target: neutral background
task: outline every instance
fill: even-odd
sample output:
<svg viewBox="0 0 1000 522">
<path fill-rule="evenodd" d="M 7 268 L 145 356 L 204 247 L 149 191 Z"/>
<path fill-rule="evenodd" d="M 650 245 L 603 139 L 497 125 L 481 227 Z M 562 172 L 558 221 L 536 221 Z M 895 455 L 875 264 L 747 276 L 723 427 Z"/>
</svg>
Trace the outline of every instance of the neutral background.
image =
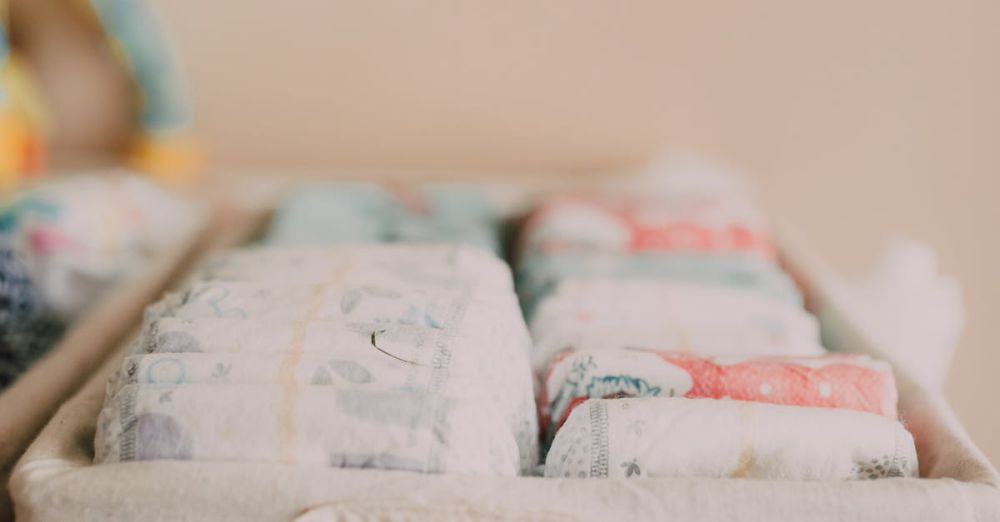
<svg viewBox="0 0 1000 522">
<path fill-rule="evenodd" d="M 977 442 L 1000 463 L 1000 421 L 993 404 L 1000 392 L 997 310 L 1000 306 L 1000 277 L 997 270 L 1000 178 L 1000 3 L 993 0 L 845 2 L 764 1 L 760 2 L 578 1 L 433 2 L 340 0 L 242 1 L 156 0 L 185 63 L 198 113 L 197 127 L 215 166 L 366 166 L 470 169 L 533 175 L 540 173 L 584 174 L 641 162 L 664 148 L 691 151 L 740 167 L 755 183 L 762 199 L 805 232 L 810 243 L 845 274 L 856 275 L 874 261 L 883 242 L 892 235 L 925 239 L 938 248 L 944 270 L 961 278 L 968 308 L 968 324 L 946 390 Z M 59 0 L 14 0 L 16 37 L 35 60 L 38 76 L 50 103 L 57 159 L 84 156 L 122 146 L 129 119 L 128 89 L 107 50 L 94 36 L 92 22 Z"/>
</svg>

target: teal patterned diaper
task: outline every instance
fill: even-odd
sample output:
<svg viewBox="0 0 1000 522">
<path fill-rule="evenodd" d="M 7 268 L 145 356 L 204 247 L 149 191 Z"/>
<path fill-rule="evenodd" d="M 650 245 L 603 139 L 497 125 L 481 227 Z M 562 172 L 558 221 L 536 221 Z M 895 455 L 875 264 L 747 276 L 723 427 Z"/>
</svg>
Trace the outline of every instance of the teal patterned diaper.
<svg viewBox="0 0 1000 522">
<path fill-rule="evenodd" d="M 269 245 L 299 245 L 391 242 L 472 244 L 499 251 L 500 244 L 497 232 L 497 216 L 485 194 L 474 188 L 458 184 L 433 184 L 416 187 L 396 188 L 369 183 L 355 182 L 310 183 L 294 190 L 281 205 L 265 240 Z"/>
<path fill-rule="evenodd" d="M 684 252 L 680 253 L 649 252 L 637 253 L 593 252 L 567 252 L 549 253 L 531 252 L 523 258 L 517 269 L 519 292 L 526 317 L 530 317 L 535 305 L 554 290 L 559 281 L 571 277 L 653 277 L 700 283 L 723 285 L 757 291 L 780 300 L 798 305 L 802 304 L 802 296 L 790 277 L 771 261 L 750 255 Z"/>
</svg>

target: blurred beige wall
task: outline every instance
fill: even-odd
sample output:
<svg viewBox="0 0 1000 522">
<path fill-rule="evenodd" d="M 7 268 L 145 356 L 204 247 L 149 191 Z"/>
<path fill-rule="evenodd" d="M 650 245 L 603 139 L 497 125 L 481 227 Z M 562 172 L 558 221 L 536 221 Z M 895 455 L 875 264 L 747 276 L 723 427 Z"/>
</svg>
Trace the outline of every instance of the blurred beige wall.
<svg viewBox="0 0 1000 522">
<path fill-rule="evenodd" d="M 946 391 L 977 440 L 995 462 L 1000 462 L 1000 420 L 990 403 L 1000 392 L 1000 352 L 994 314 L 1000 306 L 1000 276 L 997 272 L 1000 178 L 1000 2 L 993 0 L 846 2 L 764 1 L 760 2 L 578 1 L 434 2 L 338 0 L 239 1 L 158 0 L 193 84 L 199 130 L 216 165 L 467 167 L 492 170 L 584 172 L 645 159 L 664 146 L 695 151 L 743 168 L 756 182 L 764 200 L 808 234 L 812 244 L 846 274 L 855 274 L 872 262 L 885 239 L 896 234 L 929 240 L 940 252 L 944 270 L 961 277 L 970 318 Z M 90 89 L 90 122 L 102 119 L 101 104 L 119 99 L 120 80 L 92 74 L 83 85 Z M 50 65 L 46 89 L 57 102 L 56 123 L 80 93 L 77 83 L 51 80 L 62 69 Z M 69 151 L 94 135 L 78 124 L 55 128 L 58 146 Z"/>
</svg>

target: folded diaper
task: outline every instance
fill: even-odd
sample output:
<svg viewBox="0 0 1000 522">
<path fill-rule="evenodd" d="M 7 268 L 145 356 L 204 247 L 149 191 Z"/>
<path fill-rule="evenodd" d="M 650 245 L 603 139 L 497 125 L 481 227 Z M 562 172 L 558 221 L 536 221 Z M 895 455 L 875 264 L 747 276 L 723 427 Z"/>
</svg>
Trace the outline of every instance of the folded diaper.
<svg viewBox="0 0 1000 522">
<path fill-rule="evenodd" d="M 449 328 L 463 322 L 473 328 L 494 321 L 515 322 L 519 320 L 516 299 L 513 294 L 481 292 L 457 285 L 453 288 L 372 284 L 342 285 L 335 283 L 277 286 L 248 282 L 200 282 L 182 294 L 172 294 L 147 311 L 149 317 L 172 317 L 187 319 L 210 317 L 259 320 L 342 319 L 363 323 L 418 324 L 437 329 Z"/>
<path fill-rule="evenodd" d="M 547 419 L 550 433 L 557 431 L 576 406 L 591 398 L 652 397 L 675 397 L 729 399 L 791 405 L 847 409 L 870 412 L 894 419 L 897 415 L 897 392 L 891 366 L 885 362 L 861 355 L 834 354 L 818 357 L 703 357 L 675 352 L 621 349 L 573 352 L 567 351 L 554 358 L 546 375 L 542 401 L 542 416 Z"/>
<path fill-rule="evenodd" d="M 290 194 L 279 208 L 265 241 L 269 245 L 294 245 L 348 243 L 406 242 L 419 243 L 467 243 L 499 251 L 496 213 L 484 193 L 470 186 L 442 183 L 419 186 L 385 185 L 357 182 L 322 182 L 302 185 Z"/>
<path fill-rule="evenodd" d="M 644 347 L 707 355 L 818 355 L 825 352 L 819 343 L 819 331 L 816 319 L 799 306 L 775 300 L 753 291 L 725 286 L 646 278 L 619 279 L 603 278 L 575 278 L 562 281 L 553 293 L 543 300 L 530 320 L 530 327 L 535 344 L 532 363 L 537 371 L 543 370 L 552 356 L 565 349 L 586 350 Z"/>
<path fill-rule="evenodd" d="M 704 284 L 720 285 L 751 290 L 787 303 L 802 305 L 802 296 L 790 277 L 771 261 L 747 254 L 710 254 L 695 252 L 670 253 L 656 252 L 623 253 L 607 252 L 558 252 L 554 253 L 534 253 L 524 256 L 517 267 L 518 287 L 526 315 L 530 318 L 535 306 L 555 289 L 560 281 L 571 278 L 657 278 Z"/>
<path fill-rule="evenodd" d="M 899 422 L 879 415 L 851 410 L 789 406 L 729 400 L 666 398 L 613 399 L 591 399 L 576 408 L 556 435 L 545 462 L 545 476 L 592 478 L 722 477 L 785 480 L 842 480 L 917 476 L 917 457 L 912 436 Z"/>
<path fill-rule="evenodd" d="M 489 250 L 469 245 L 438 245 L 394 243 L 316 247 L 245 248 L 216 256 L 205 263 L 197 277 L 203 280 L 264 282 L 277 285 L 326 282 L 334 278 L 344 281 L 379 279 L 379 283 L 420 284 L 436 286 L 467 285 L 486 288 L 500 292 L 511 292 L 513 288 L 510 267 Z"/>
<path fill-rule="evenodd" d="M 142 331 L 129 352 L 134 354 L 157 353 L 227 353 L 238 354 L 281 353 L 292 350 L 325 354 L 341 353 L 352 358 L 386 351 L 402 359 L 424 365 L 433 365 L 437 350 L 461 350 L 509 359 L 525 360 L 531 343 L 524 327 L 515 322 L 505 323 L 495 321 L 479 324 L 461 322 L 442 327 L 430 326 L 420 322 L 396 319 L 389 314 L 367 321 L 344 317 L 327 319 L 317 318 L 264 318 L 252 320 L 220 317 L 201 317 L 181 318 L 150 315 L 146 320 Z"/>
<path fill-rule="evenodd" d="M 749 252 L 768 259 L 775 257 L 775 250 L 767 236 L 766 219 L 744 199 L 725 194 L 708 192 L 697 194 L 665 194 L 655 199 L 598 197 L 581 195 L 562 195 L 552 197 L 540 204 L 527 219 L 522 234 L 522 248 L 541 252 L 578 251 L 634 252 L 651 251 Z"/>
<path fill-rule="evenodd" d="M 267 461 L 304 465 L 393 469 L 437 473 L 517 475 L 519 454 L 501 419 L 490 407 L 475 400 L 412 392 L 379 392 L 339 389 L 326 386 L 300 385 L 291 380 L 279 385 L 196 384 L 184 385 L 126 385 L 107 403 L 99 416 L 96 463 L 159 459 Z"/>
<path fill-rule="evenodd" d="M 298 354 L 291 360 L 285 354 L 173 353 L 134 355 L 126 357 L 120 370 L 120 377 L 111 390 L 111 396 L 128 384 L 153 385 L 210 384 L 277 384 L 288 378 L 299 384 L 335 386 L 339 389 L 349 389 L 387 391 L 411 391 L 458 395 L 464 392 L 472 394 L 486 388 L 478 368 L 454 364 L 431 366 L 404 361 L 377 349 L 372 349 L 377 355 L 357 359 L 341 358 L 314 352 Z M 500 404 L 507 406 L 513 401 L 507 400 Z M 461 361 L 466 365 L 472 361 Z"/>
<path fill-rule="evenodd" d="M 217 318 L 176 319 L 162 318 L 148 322 L 121 368 L 121 377 L 112 378 L 109 398 L 116 389 L 130 383 L 276 383 L 282 362 L 289 351 L 299 353 L 289 368 L 298 383 L 390 391 L 414 391 L 456 396 L 478 395 L 504 417 L 520 448 L 525 471 L 537 463 L 538 430 L 532 380 L 527 359 L 530 343 L 523 325 L 493 323 L 475 329 L 462 325 L 441 329 L 415 324 L 370 323 L 330 320 L 299 321 L 289 320 L 246 320 Z"/>
<path fill-rule="evenodd" d="M 74 176 L 42 183 L 16 195 L 0 209 L 0 231 L 9 234 L 10 245 L 51 310 L 64 319 L 72 319 L 90 305 L 116 280 L 145 266 L 149 259 L 178 244 L 191 230 L 198 217 L 189 203 L 143 177 L 111 172 L 98 176 Z"/>
<path fill-rule="evenodd" d="M 220 415 L 229 401 L 262 401 L 264 429 L 281 406 L 281 433 L 314 432 L 309 439 L 282 438 L 281 460 L 336 466 L 367 466 L 435 472 L 510 474 L 532 471 L 538 462 L 538 427 L 529 357 L 531 342 L 517 303 L 509 270 L 493 253 L 478 247 L 446 245 L 343 246 L 319 248 L 247 249 L 216 258 L 203 267 L 187 290 L 168 296 L 148 309 L 141 332 L 108 388 L 105 417 L 139 418 L 119 408 L 143 400 L 150 415 L 170 415 L 169 428 L 204 446 L 204 451 L 184 452 L 198 459 L 275 460 L 277 453 L 271 438 L 254 435 L 232 448 L 225 447 L 226 438 L 252 428 L 250 421 L 205 421 L 186 411 L 165 411 L 150 397 L 154 390 L 172 388 L 171 400 L 184 393 L 191 409 L 201 408 L 197 394 L 211 394 L 204 403 L 209 415 Z M 311 416 L 324 416 L 319 390 L 326 390 L 332 402 L 346 395 L 419 423 L 416 428 L 379 433 L 380 426 L 359 423 L 333 409 L 328 420 L 316 421 Z M 138 435 L 129 435 L 128 426 L 108 421 L 98 426 L 98 441 L 110 455 L 126 452 Z M 256 399 L 245 399 L 231 390 L 244 390 Z M 238 411 L 248 407 L 241 403 L 230 406 Z M 375 418 L 383 415 L 380 409 L 369 414 Z"/>
</svg>

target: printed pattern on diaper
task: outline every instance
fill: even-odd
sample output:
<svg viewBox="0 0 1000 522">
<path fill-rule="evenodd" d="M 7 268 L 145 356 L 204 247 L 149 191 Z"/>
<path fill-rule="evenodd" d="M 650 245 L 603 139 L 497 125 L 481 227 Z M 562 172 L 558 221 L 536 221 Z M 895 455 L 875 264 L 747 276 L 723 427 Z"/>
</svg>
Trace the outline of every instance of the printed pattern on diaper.
<svg viewBox="0 0 1000 522">
<path fill-rule="evenodd" d="M 147 457 L 205 460 L 258 460 L 328 466 L 383 467 L 423 472 L 510 475 L 530 471 L 537 463 L 538 433 L 529 362 L 530 338 L 518 308 L 508 270 L 491 255 L 452 246 L 406 246 L 382 248 L 368 245 L 351 254 L 349 247 L 331 247 L 350 261 L 331 263 L 325 281 L 311 256 L 333 259 L 336 254 L 319 250 L 254 249 L 214 260 L 201 274 L 225 274 L 225 280 L 196 280 L 187 291 L 169 296 L 147 310 L 142 331 L 109 384 L 95 442 L 97 461 L 141 460 Z M 259 254 L 269 265 L 280 266 L 283 257 L 300 260 L 307 276 L 296 280 L 269 278 L 252 260 Z M 412 252 L 413 264 L 400 261 L 356 264 L 366 256 Z M 441 262 L 460 268 L 449 280 L 447 269 L 432 269 L 428 263 Z M 405 269 L 423 264 L 415 279 Z"/>
<path fill-rule="evenodd" d="M 638 397 L 678 397 L 724 399 L 827 408 L 841 408 L 875 413 L 890 418 L 896 418 L 897 393 L 891 367 L 886 363 L 861 355 L 835 354 L 817 357 L 705 357 L 667 351 L 635 350 L 624 349 L 583 352 L 565 351 L 553 359 L 547 372 L 541 400 L 544 427 L 550 436 L 563 425 L 573 409 L 589 399 L 608 399 Z"/>
<path fill-rule="evenodd" d="M 623 479 L 673 477 L 725 478 L 730 477 L 793 480 L 848 480 L 917 476 L 916 453 L 912 437 L 898 421 L 870 413 L 840 409 L 798 407 L 754 402 L 674 398 L 635 398 L 614 400 L 590 399 L 575 409 L 558 433 L 546 458 L 545 477 L 618 478 Z"/>
</svg>

